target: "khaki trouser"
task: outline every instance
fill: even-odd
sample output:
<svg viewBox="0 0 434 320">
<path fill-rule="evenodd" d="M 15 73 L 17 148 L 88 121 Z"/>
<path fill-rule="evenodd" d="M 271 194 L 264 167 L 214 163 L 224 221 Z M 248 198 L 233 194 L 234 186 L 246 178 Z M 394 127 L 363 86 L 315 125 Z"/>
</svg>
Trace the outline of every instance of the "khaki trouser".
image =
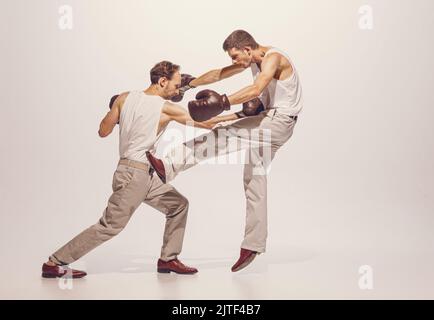
<svg viewBox="0 0 434 320">
<path fill-rule="evenodd" d="M 244 168 L 244 187 L 246 199 L 246 222 L 244 239 L 240 247 L 259 252 L 265 252 L 267 233 L 267 176 L 271 162 L 277 151 L 292 135 L 296 120 L 286 115 L 280 114 L 275 109 L 263 112 L 257 116 L 244 118 L 228 125 L 219 126 L 208 133 L 197 137 L 172 149 L 163 159 L 166 173 L 167 181 L 174 179 L 178 173 L 188 169 L 200 162 L 216 156 L 222 155 L 241 150 L 247 150 Z"/>
<path fill-rule="evenodd" d="M 49 257 L 51 261 L 60 264 L 68 264 L 75 261 L 96 247 L 120 233 L 124 228 L 139 205 L 143 202 L 162 212 L 166 215 L 166 219 L 161 256 L 161 260 L 168 261 L 175 258 L 181 251 L 185 231 L 188 208 L 188 200 L 169 184 L 163 184 L 156 174 L 150 174 L 148 165 L 143 163 L 129 160 L 121 160 L 114 174 L 112 186 L 113 192 L 108 201 L 108 205 L 104 211 L 103 215 L 97 223 L 82 232 Z"/>
</svg>

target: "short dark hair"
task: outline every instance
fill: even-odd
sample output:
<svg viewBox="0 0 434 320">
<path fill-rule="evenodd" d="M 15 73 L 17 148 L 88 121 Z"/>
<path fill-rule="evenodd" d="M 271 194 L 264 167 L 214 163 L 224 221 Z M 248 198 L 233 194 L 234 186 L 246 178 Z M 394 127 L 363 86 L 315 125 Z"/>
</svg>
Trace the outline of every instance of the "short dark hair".
<svg viewBox="0 0 434 320">
<path fill-rule="evenodd" d="M 224 51 L 228 51 L 233 48 L 240 49 L 245 48 L 243 47 L 249 46 L 253 49 L 255 49 L 259 47 L 258 43 L 255 40 L 249 33 L 243 30 L 237 30 L 233 32 L 225 39 L 225 40 L 223 44 L 223 49 Z"/>
<path fill-rule="evenodd" d="M 150 73 L 151 83 L 153 84 L 157 84 L 160 78 L 163 77 L 167 78 L 167 79 L 171 80 L 174 74 L 175 73 L 180 70 L 180 66 L 172 63 L 173 62 L 167 61 L 162 61 L 158 63 L 151 69 Z"/>
</svg>

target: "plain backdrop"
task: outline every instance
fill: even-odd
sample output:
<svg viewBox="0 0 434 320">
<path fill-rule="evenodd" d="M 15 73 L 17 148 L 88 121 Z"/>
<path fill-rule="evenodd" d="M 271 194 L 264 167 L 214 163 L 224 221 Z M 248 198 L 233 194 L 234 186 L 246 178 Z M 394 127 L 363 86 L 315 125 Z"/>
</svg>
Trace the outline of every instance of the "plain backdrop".
<svg viewBox="0 0 434 320">
<path fill-rule="evenodd" d="M 223 40 L 235 29 L 248 30 L 260 44 L 275 46 L 289 53 L 299 73 L 304 93 L 304 108 L 290 140 L 277 154 L 268 179 L 269 251 L 274 250 L 277 261 L 288 250 L 300 250 L 304 252 L 353 254 L 355 278 L 359 264 L 373 264 L 371 253 L 391 266 L 397 279 L 408 279 L 408 288 L 416 281 L 422 297 L 434 297 L 432 276 L 429 271 L 422 277 L 427 261 L 433 261 L 434 194 L 433 63 L 434 3 L 430 0 L 375 0 L 219 1 L 59 0 L 19 1 L 2 1 L 1 20 L 1 68 L 0 183 L 1 207 L 0 242 L 2 271 L 12 275 L 0 288 L 2 298 L 18 297 L 25 289 L 18 275 L 31 272 L 37 280 L 40 265 L 50 254 L 78 233 L 99 219 L 110 195 L 112 178 L 118 159 L 118 128 L 105 140 L 97 135 L 99 123 L 108 110 L 108 101 L 113 94 L 149 86 L 149 68 L 163 59 L 182 65 L 182 71 L 197 76 L 212 69 L 229 65 L 232 61 L 222 49 Z M 242 165 L 204 164 L 183 173 L 172 183 L 190 200 L 190 212 L 182 257 L 212 259 L 227 258 L 226 271 L 237 256 L 244 231 L 245 203 L 242 180 Z M 94 260 L 122 264 L 125 253 L 148 255 L 153 264 L 159 256 L 165 216 L 143 204 L 136 212 L 126 229 L 117 237 L 83 258 L 91 271 Z M 209 87 L 221 93 L 231 94 L 252 82 L 250 70 Z M 59 8 L 66 4 L 73 8 L 73 29 L 59 29 Z M 373 30 L 361 30 L 359 7 L 369 4 L 373 11 Z M 192 90 L 185 95 L 183 106 L 198 92 Z M 400 256 L 410 266 L 400 270 Z M 386 268 L 376 275 L 378 279 L 392 270 Z"/>
</svg>

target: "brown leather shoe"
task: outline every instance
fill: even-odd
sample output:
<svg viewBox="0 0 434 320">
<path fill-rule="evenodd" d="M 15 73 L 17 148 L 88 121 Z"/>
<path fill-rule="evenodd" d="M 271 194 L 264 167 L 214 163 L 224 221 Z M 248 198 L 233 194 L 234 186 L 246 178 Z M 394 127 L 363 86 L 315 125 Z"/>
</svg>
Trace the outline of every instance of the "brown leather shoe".
<svg viewBox="0 0 434 320">
<path fill-rule="evenodd" d="M 246 249 L 241 248 L 240 255 L 240 256 L 237 262 L 231 267 L 232 272 L 236 272 L 239 271 L 249 265 L 254 259 L 258 253 L 255 251 L 253 251 Z"/>
<path fill-rule="evenodd" d="M 66 266 L 51 266 L 45 263 L 44 263 L 42 267 L 42 277 L 45 278 L 59 278 L 64 276 L 68 277 L 77 278 L 81 278 L 87 275 L 87 273 L 83 271 L 71 269 L 70 267 Z"/>
<path fill-rule="evenodd" d="M 157 269 L 158 273 L 167 273 L 174 272 L 178 274 L 194 274 L 198 272 L 199 271 L 195 268 L 190 267 L 186 266 L 180 261 L 178 259 L 174 259 L 166 262 L 160 259 L 158 260 Z"/>
<path fill-rule="evenodd" d="M 155 171 L 163 183 L 166 183 L 166 177 L 165 170 L 164 166 L 163 161 L 155 157 L 148 151 L 146 152 L 146 156 L 151 166 Z"/>
</svg>

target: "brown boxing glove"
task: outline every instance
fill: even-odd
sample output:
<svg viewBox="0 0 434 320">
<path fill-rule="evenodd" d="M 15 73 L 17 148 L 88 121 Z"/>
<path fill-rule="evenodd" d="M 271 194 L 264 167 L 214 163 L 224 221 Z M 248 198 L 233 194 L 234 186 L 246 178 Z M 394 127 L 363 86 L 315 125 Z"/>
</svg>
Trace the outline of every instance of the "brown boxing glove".
<svg viewBox="0 0 434 320">
<path fill-rule="evenodd" d="M 265 108 L 262 102 L 259 98 L 255 98 L 247 102 L 243 103 L 243 107 L 241 111 L 235 113 L 238 118 L 242 118 L 247 117 L 258 115 L 261 112 L 265 110 Z"/>
<path fill-rule="evenodd" d="M 186 91 L 187 91 L 190 89 L 195 88 L 194 86 L 190 85 L 190 82 L 194 80 L 196 78 L 188 74 L 181 74 L 181 84 L 179 90 L 179 94 L 177 95 L 172 97 L 171 100 L 173 102 L 178 102 L 182 101 L 184 95 Z"/>
<path fill-rule="evenodd" d="M 231 105 L 228 98 L 225 94 L 221 95 L 216 92 L 212 90 L 201 90 L 196 96 L 196 100 L 193 100 L 188 103 L 188 110 L 193 120 L 199 122 L 208 120 L 226 110 L 230 109 Z"/>
<path fill-rule="evenodd" d="M 201 90 L 196 96 L 196 100 L 191 100 L 188 104 L 189 113 L 193 120 L 200 122 L 208 120 L 213 117 L 221 113 L 226 110 L 230 110 L 230 103 L 226 94 L 221 95 L 216 92 L 212 90 Z"/>
</svg>

